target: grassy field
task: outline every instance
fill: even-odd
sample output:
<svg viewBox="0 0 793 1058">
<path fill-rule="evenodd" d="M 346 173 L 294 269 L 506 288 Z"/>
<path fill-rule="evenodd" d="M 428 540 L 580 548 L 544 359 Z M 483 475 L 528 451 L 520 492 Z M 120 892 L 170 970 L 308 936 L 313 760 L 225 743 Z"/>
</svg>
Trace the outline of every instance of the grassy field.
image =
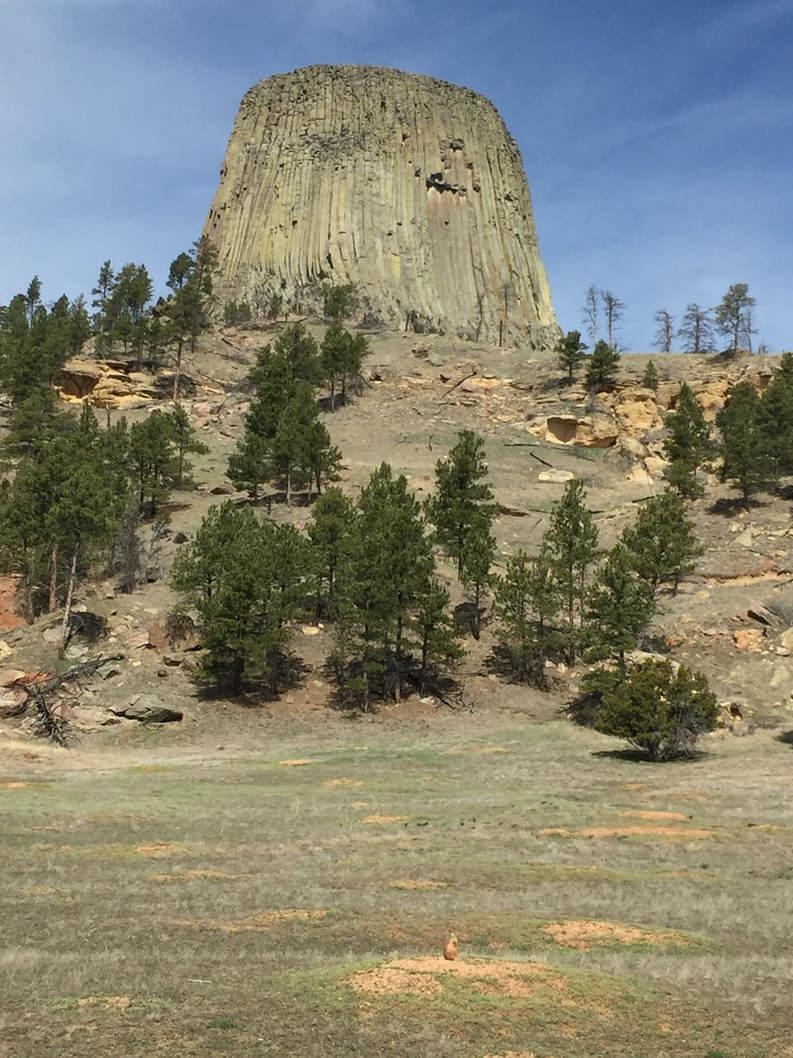
<svg viewBox="0 0 793 1058">
<path fill-rule="evenodd" d="M 0 771 L 2 933 L 0 939 L 0 1054 L 5 1058 L 240 1055 L 573 1058 L 608 1055 L 635 1058 L 779 1058 L 793 1054 L 789 1015 L 793 954 L 793 803 L 790 793 L 793 750 L 767 733 L 709 743 L 710 755 L 690 763 L 654 766 L 609 753 L 615 744 L 571 725 L 442 715 L 427 725 L 337 722 L 322 733 L 275 724 L 257 753 L 163 752 L 162 743 L 109 757 L 103 768 L 85 766 L 78 751 L 43 769 Z M 449 927 L 460 937 L 460 958 L 452 965 L 438 956 Z"/>
</svg>

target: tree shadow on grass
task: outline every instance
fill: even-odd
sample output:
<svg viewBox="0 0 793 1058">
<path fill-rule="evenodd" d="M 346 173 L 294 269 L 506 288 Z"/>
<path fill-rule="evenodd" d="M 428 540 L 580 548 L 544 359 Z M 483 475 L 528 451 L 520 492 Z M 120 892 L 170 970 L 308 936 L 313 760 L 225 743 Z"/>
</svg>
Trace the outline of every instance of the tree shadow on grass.
<svg viewBox="0 0 793 1058">
<path fill-rule="evenodd" d="M 593 751 L 591 755 L 596 758 L 636 763 L 646 763 L 663 765 L 684 764 L 706 759 L 711 755 L 706 752 L 698 750 L 680 754 L 661 760 L 655 760 L 645 751 L 632 747 L 625 747 L 620 749 Z"/>
<path fill-rule="evenodd" d="M 793 747 L 793 730 L 778 734 L 775 740 L 785 745 Z"/>
</svg>

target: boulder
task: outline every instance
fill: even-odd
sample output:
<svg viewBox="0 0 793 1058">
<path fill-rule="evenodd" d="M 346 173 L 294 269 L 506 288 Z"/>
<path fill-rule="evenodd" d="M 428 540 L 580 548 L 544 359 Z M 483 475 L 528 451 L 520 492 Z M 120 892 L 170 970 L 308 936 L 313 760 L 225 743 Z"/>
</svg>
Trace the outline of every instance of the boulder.
<svg viewBox="0 0 793 1058">
<path fill-rule="evenodd" d="M 132 700 L 128 705 L 118 708 L 111 708 L 110 712 L 117 716 L 143 723 L 163 723 L 178 722 L 182 720 L 184 714 L 180 711 L 172 709 L 164 704 L 160 699 L 150 695 L 141 695 Z"/>
<path fill-rule="evenodd" d="M 596 412 L 590 415 L 563 414 L 550 416 L 546 419 L 544 435 L 545 439 L 550 442 L 596 448 L 609 448 L 616 444 L 620 434 L 619 426 L 614 416 L 605 412 Z"/>
</svg>

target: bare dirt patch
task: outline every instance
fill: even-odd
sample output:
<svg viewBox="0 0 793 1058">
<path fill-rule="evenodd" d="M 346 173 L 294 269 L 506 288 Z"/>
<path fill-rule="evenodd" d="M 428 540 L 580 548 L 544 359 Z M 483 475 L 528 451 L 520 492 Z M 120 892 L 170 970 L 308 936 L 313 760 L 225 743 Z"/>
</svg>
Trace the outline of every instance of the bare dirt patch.
<svg viewBox="0 0 793 1058">
<path fill-rule="evenodd" d="M 153 881 L 164 884 L 175 884 L 199 880 L 234 880 L 240 877 L 215 868 L 197 868 L 180 870 L 165 874 L 159 874 L 151 876 Z"/>
<path fill-rule="evenodd" d="M 288 759 L 279 761 L 279 765 L 286 767 L 302 767 L 310 765 L 314 763 L 314 761 L 307 759 Z"/>
<path fill-rule="evenodd" d="M 208 919 L 183 919 L 174 921 L 174 925 L 199 929 L 216 930 L 231 934 L 247 932 L 265 932 L 285 922 L 305 922 L 316 921 L 326 918 L 328 911 L 321 909 L 279 909 L 260 912 L 237 920 L 223 921 Z"/>
<path fill-rule="evenodd" d="M 448 883 L 443 881 L 412 879 L 399 879 L 389 883 L 390 888 L 407 891 L 429 891 L 440 890 L 448 888 Z"/>
<path fill-rule="evenodd" d="M 472 960 L 449 962 L 437 956 L 400 960 L 358 973 L 346 980 L 360 994 L 382 996 L 393 995 L 436 996 L 442 989 L 442 979 L 452 977 L 468 981 L 480 994 L 505 996 L 511 998 L 525 998 L 544 987 L 562 991 L 567 989 L 566 978 L 542 964 L 516 961 Z"/>
<path fill-rule="evenodd" d="M 622 816 L 650 821 L 686 822 L 689 817 L 682 813 L 667 811 L 641 810 L 631 810 L 620 813 Z"/>
<path fill-rule="evenodd" d="M 140 855 L 154 858 L 171 856 L 184 851 L 183 846 L 162 842 L 135 846 L 134 851 Z"/>
<path fill-rule="evenodd" d="M 689 942 L 681 935 L 670 931 L 660 932 L 610 922 L 586 920 L 569 920 L 549 924 L 543 928 L 543 932 L 561 946 L 581 950 L 587 950 L 594 945 L 616 943 L 625 945 L 646 944 L 676 944 L 684 946 Z"/>
<path fill-rule="evenodd" d="M 597 839 L 641 837 L 654 837 L 664 840 L 703 840 L 716 836 L 713 831 L 701 829 L 667 826 L 638 825 L 621 827 L 593 827 L 574 830 L 563 828 L 548 828 L 537 832 L 539 836 L 553 836 L 557 837 Z"/>
<path fill-rule="evenodd" d="M 364 817 L 360 822 L 372 825 L 385 825 L 393 823 L 405 822 L 410 817 L 402 815 L 384 815 L 375 814 Z"/>
<path fill-rule="evenodd" d="M 350 788 L 350 789 L 363 787 L 364 784 L 362 780 L 357 780 L 350 778 L 337 778 L 323 783 L 323 787 L 328 788 Z"/>
<path fill-rule="evenodd" d="M 5 789 L 11 790 L 27 788 L 30 785 L 26 782 L 12 781 L 0 784 L 0 788 Z"/>
<path fill-rule="evenodd" d="M 77 1000 L 77 1006 L 80 1008 L 100 1008 L 108 1011 L 113 1010 L 124 1010 L 128 1009 L 132 1006 L 133 1002 L 129 996 L 122 995 L 120 996 L 92 996 L 82 997 Z"/>
</svg>

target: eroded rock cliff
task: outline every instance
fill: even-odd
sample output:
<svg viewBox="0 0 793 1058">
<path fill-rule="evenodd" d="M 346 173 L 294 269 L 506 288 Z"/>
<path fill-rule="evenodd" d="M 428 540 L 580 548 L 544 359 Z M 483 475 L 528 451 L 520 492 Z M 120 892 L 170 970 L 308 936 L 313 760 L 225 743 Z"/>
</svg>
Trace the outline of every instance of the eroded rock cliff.
<svg viewBox="0 0 793 1058">
<path fill-rule="evenodd" d="M 204 231 L 219 251 L 218 304 L 243 299 L 261 313 L 276 293 L 293 312 L 319 311 L 322 282 L 355 284 L 361 312 L 392 327 L 437 331 L 476 340 L 538 346 L 552 341 L 557 332 L 549 288 L 539 251 L 530 196 L 520 152 L 492 103 L 472 91 L 430 78 L 386 69 L 356 66 L 316 66 L 263 80 L 248 92 L 241 104 Z"/>
</svg>

